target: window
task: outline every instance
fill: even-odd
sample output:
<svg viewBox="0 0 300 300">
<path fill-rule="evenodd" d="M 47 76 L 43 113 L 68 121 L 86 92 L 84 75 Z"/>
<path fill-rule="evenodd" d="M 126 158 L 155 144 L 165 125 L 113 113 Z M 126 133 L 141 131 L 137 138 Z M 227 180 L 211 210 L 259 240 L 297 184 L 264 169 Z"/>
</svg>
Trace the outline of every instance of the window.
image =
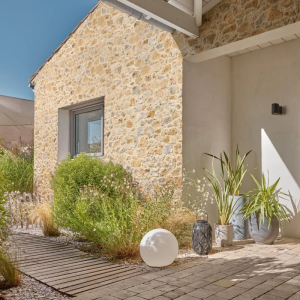
<svg viewBox="0 0 300 300">
<path fill-rule="evenodd" d="M 103 114 L 104 108 L 103 101 L 97 101 L 93 100 L 85 103 L 72 109 L 70 118 L 71 124 L 71 140 L 71 150 L 72 156 L 78 155 L 79 153 L 84 152 L 88 154 L 102 156 L 104 148 L 103 141 L 103 129 L 104 125 L 103 120 Z"/>
</svg>

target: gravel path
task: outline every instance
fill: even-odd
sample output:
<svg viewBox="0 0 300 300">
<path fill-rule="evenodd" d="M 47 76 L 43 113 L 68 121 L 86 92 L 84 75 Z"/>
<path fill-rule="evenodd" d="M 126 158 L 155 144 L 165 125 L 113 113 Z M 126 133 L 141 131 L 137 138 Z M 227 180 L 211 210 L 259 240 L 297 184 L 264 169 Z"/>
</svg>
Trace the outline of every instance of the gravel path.
<svg viewBox="0 0 300 300">
<path fill-rule="evenodd" d="M 22 282 L 20 286 L 6 290 L 2 291 L 0 289 L 0 300 L 1 300 L 1 296 L 8 300 L 35 300 L 39 299 L 46 300 L 59 300 L 72 299 L 69 297 L 65 296 L 51 288 L 39 282 L 34 279 L 24 275 L 22 277 Z"/>
</svg>

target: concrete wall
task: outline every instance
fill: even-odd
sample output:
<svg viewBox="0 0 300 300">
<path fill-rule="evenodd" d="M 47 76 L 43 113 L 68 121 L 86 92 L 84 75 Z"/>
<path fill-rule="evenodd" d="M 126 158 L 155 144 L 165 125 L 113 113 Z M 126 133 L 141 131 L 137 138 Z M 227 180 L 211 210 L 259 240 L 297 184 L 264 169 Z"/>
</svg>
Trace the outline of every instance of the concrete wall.
<svg viewBox="0 0 300 300">
<path fill-rule="evenodd" d="M 211 168 L 210 161 L 204 154 L 206 152 L 218 155 L 222 150 L 231 153 L 233 158 L 237 144 L 242 153 L 253 150 L 247 161 L 251 172 L 258 180 L 263 172 L 270 175 L 270 183 L 274 182 L 280 177 L 280 186 L 285 193 L 291 193 L 292 200 L 282 201 L 288 208 L 293 216 L 293 222 L 285 225 L 281 233 L 285 236 L 300 238 L 300 120 L 299 116 L 300 106 L 300 51 L 300 39 L 289 42 L 232 58 L 223 57 L 196 64 L 184 62 L 183 101 L 183 165 L 188 170 L 196 169 L 195 177 L 203 178 L 202 166 Z M 271 114 L 271 103 L 278 103 L 284 106 L 285 114 L 281 116 L 275 116 Z M 253 181 L 248 173 L 243 186 L 242 192 L 246 192 L 254 187 Z M 208 209 L 211 224 L 217 220 L 217 209 L 214 205 Z"/>
<path fill-rule="evenodd" d="M 252 171 L 256 176 L 260 176 L 260 172 L 270 173 L 270 182 L 272 183 L 280 177 L 280 185 L 285 193 L 291 192 L 293 200 L 286 203 L 294 216 L 292 223 L 284 226 L 283 235 L 300 238 L 300 216 L 299 209 L 300 191 L 299 187 L 300 181 L 300 119 L 299 115 L 300 109 L 300 51 L 300 39 L 233 58 L 232 65 L 233 93 L 232 118 L 232 146 L 239 144 L 244 152 L 252 148 L 253 152 L 249 160 Z M 286 114 L 278 117 L 271 114 L 271 103 L 279 103 L 285 107 Z M 245 189 L 250 188 L 252 182 L 246 181 Z"/>
<path fill-rule="evenodd" d="M 208 156 L 204 155 L 205 152 L 217 155 L 223 150 L 230 154 L 231 148 L 231 59 L 227 56 L 197 64 L 190 63 L 185 61 L 183 67 L 183 145 L 183 164 L 186 170 L 196 170 L 195 178 L 202 178 L 204 177 L 202 167 L 211 168 L 211 160 Z M 210 224 L 217 222 L 217 207 L 214 205 L 208 208 Z"/>
</svg>

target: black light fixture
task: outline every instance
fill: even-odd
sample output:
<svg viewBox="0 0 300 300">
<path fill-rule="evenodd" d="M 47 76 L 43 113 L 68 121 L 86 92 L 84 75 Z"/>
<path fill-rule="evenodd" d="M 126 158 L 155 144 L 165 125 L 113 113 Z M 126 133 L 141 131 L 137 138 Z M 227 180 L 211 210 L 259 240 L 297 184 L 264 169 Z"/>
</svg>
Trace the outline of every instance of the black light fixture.
<svg viewBox="0 0 300 300">
<path fill-rule="evenodd" d="M 273 103 L 272 106 L 272 114 L 275 115 L 282 115 L 282 106 L 281 106 L 277 103 Z"/>
</svg>

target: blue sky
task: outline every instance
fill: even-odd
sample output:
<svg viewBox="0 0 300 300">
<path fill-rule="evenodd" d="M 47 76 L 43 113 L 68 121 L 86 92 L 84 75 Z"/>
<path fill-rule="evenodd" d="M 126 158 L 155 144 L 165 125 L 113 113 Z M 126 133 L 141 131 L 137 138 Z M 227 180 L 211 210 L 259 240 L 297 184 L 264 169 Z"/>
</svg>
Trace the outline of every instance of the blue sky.
<svg viewBox="0 0 300 300">
<path fill-rule="evenodd" d="M 34 99 L 33 93 L 28 86 L 28 80 L 76 26 L 98 2 L 97 0 L 0 0 L 0 95 L 5 95 L 28 99 Z"/>
</svg>

